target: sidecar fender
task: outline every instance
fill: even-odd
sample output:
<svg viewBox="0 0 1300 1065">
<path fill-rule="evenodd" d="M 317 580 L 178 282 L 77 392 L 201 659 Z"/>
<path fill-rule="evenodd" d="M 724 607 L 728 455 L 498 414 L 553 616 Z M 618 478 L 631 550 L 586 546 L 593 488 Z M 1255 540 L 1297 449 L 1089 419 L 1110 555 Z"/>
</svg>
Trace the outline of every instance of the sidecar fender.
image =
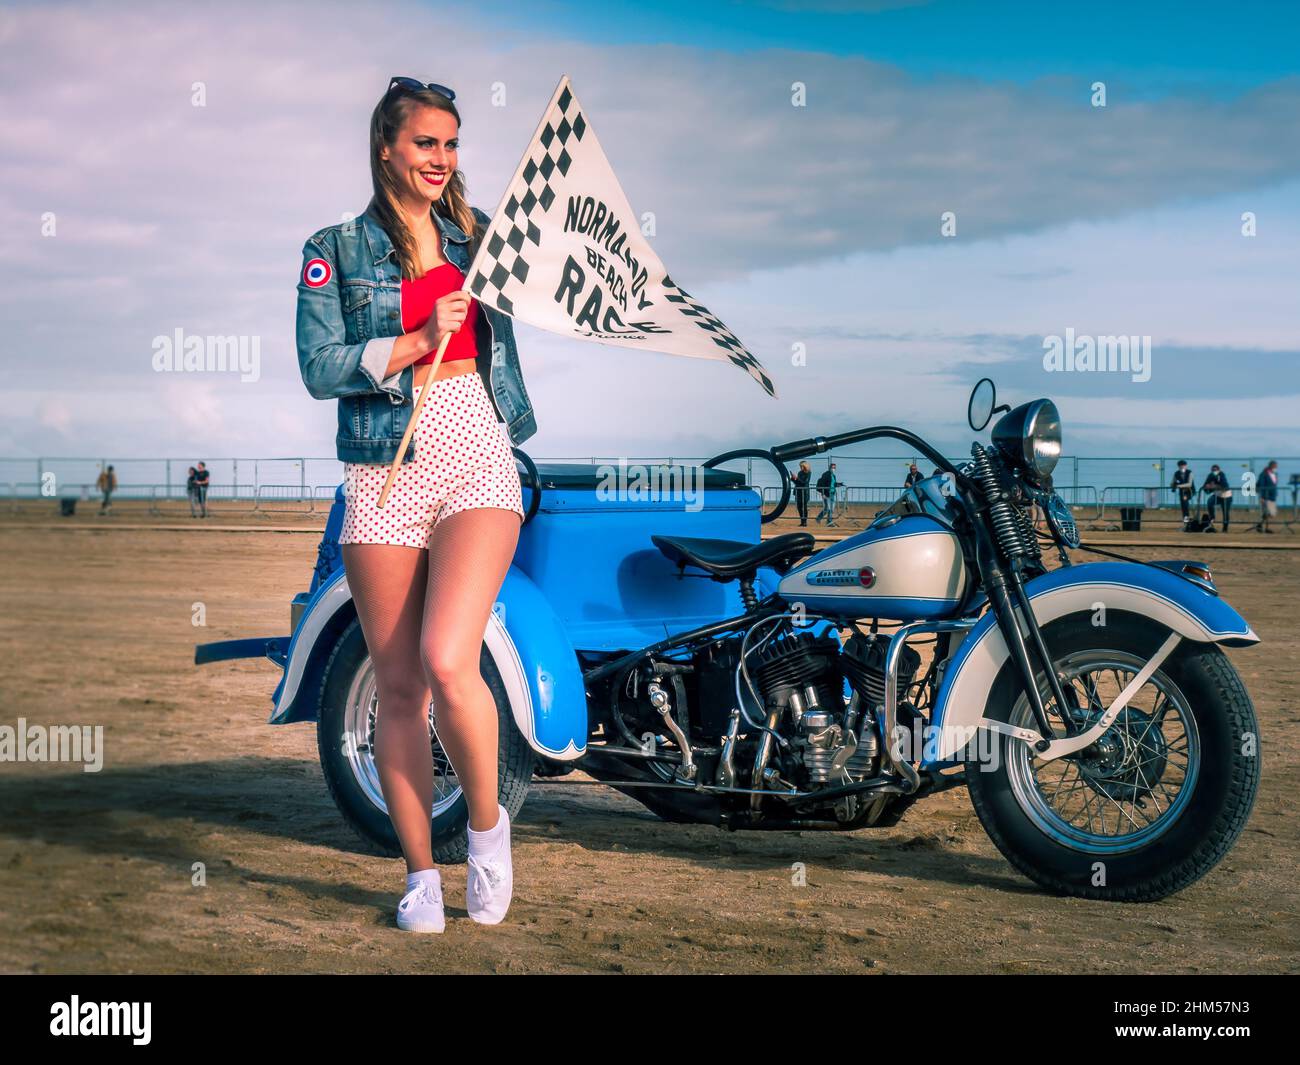
<svg viewBox="0 0 1300 1065">
<path fill-rule="evenodd" d="M 485 631 L 485 643 L 507 689 L 514 721 L 533 749 L 549 758 L 563 761 L 576 760 L 585 753 L 587 733 L 586 695 L 577 657 L 558 618 L 536 585 L 514 565 L 508 571 Z M 344 569 L 340 568 L 314 592 L 293 635 L 287 652 L 284 678 L 275 692 L 270 724 L 316 719 L 319 688 L 326 662 L 337 638 L 356 614 Z"/>
<path fill-rule="evenodd" d="M 1043 626 L 1063 616 L 1080 612 L 1098 616 L 1101 609 L 1131 612 L 1146 616 L 1192 641 L 1244 646 L 1259 642 L 1259 638 L 1237 611 L 1216 596 L 1172 572 L 1150 566 L 1123 562 L 1097 562 L 1064 567 L 1030 581 L 1026 586 L 1038 622 Z M 924 769 L 950 760 L 970 739 L 982 720 L 995 681 L 1010 653 L 992 612 L 986 612 L 961 643 L 946 667 L 932 719 L 934 741 L 926 743 Z"/>
</svg>

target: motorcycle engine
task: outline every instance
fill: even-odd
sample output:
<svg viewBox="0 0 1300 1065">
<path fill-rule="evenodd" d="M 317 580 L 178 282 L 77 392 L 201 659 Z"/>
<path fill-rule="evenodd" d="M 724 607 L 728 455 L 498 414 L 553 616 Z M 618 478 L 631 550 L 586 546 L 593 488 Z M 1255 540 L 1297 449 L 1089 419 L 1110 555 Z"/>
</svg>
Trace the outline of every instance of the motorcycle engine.
<svg viewBox="0 0 1300 1065">
<path fill-rule="evenodd" d="M 850 685 L 870 714 L 876 717 L 883 716 L 885 701 L 886 677 L 885 669 L 888 640 L 877 635 L 864 636 L 856 633 L 846 641 L 842 658 L 843 667 Z M 905 695 L 921 664 L 921 657 L 912 647 L 904 645 L 900 654 L 898 668 L 898 689 L 899 697 L 897 724 L 910 728 L 918 717 Z"/>
<path fill-rule="evenodd" d="M 750 669 L 763 696 L 770 723 L 774 717 L 781 732 L 790 738 L 804 777 L 800 784 L 813 785 L 861 780 L 875 773 L 880 755 L 873 714 L 862 712 L 859 700 L 846 705 L 840 643 L 831 636 L 816 637 L 809 633 L 788 633 L 764 646 L 753 658 L 756 664 Z"/>
</svg>

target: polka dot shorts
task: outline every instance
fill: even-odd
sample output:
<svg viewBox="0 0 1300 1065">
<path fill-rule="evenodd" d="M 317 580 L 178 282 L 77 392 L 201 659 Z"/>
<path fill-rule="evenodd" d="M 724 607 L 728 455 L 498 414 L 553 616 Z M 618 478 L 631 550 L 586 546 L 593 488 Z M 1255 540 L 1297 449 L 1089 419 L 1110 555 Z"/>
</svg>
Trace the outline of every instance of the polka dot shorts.
<svg viewBox="0 0 1300 1065">
<path fill-rule="evenodd" d="M 521 485 L 506 426 L 496 420 L 496 413 L 478 372 L 465 372 L 414 388 L 417 401 L 423 386 L 433 388 L 423 407 L 413 436 L 415 459 L 401 466 L 383 509 L 376 505 L 390 467 L 390 463 L 344 463 L 345 515 L 338 543 L 374 543 L 426 548 L 435 524 L 458 511 L 477 508 L 503 508 L 524 516 Z"/>
</svg>

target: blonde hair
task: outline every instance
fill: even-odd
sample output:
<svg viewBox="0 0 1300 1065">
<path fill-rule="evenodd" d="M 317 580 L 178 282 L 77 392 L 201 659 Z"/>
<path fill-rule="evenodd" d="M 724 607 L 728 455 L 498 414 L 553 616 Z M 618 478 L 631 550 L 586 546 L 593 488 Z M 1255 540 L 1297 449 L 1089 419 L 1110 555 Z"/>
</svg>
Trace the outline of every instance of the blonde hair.
<svg viewBox="0 0 1300 1065">
<path fill-rule="evenodd" d="M 431 106 L 450 113 L 460 126 L 460 115 L 453 102 L 441 94 L 428 89 L 386 92 L 373 111 L 370 124 L 370 157 L 373 197 L 369 208 L 393 243 L 405 280 L 416 280 L 422 273 L 418 249 L 399 206 L 400 194 L 392 170 L 380 156 L 384 145 L 392 147 L 411 110 L 418 106 Z M 457 168 L 449 177 L 443 192 L 432 209 L 455 223 L 470 239 L 469 255 L 472 260 L 483 234 L 483 227 L 475 219 L 466 195 L 464 173 Z"/>
</svg>

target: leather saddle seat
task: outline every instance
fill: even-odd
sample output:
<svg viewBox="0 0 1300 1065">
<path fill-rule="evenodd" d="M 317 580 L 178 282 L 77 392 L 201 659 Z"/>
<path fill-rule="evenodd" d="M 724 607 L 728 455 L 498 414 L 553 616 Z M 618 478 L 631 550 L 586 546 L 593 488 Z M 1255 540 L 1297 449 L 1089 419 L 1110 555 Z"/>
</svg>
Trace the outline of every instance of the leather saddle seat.
<svg viewBox="0 0 1300 1065">
<path fill-rule="evenodd" d="M 651 535 L 652 542 L 670 560 L 682 568 L 691 565 L 704 570 L 720 580 L 729 580 L 751 575 L 761 566 L 770 566 L 778 572 L 784 572 L 797 560 L 812 553 L 815 548 L 815 538 L 811 533 L 794 532 L 764 540 L 756 544 L 720 539 Z"/>
</svg>

